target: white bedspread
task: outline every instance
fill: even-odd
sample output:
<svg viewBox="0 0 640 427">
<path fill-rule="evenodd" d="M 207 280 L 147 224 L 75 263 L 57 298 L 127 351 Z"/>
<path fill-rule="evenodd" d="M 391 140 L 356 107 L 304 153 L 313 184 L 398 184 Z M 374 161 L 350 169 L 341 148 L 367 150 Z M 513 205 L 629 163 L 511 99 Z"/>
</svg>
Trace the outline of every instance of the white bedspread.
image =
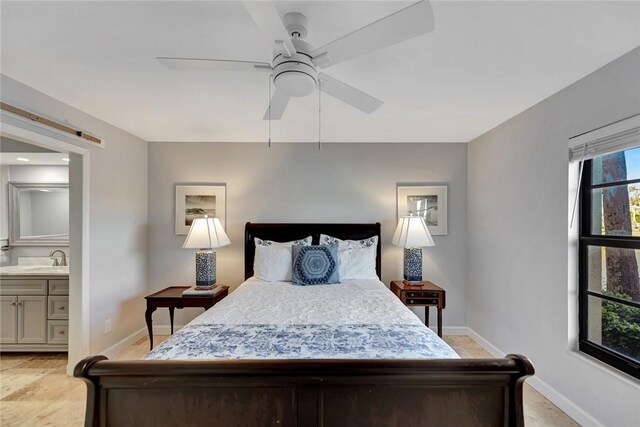
<svg viewBox="0 0 640 427">
<path fill-rule="evenodd" d="M 288 282 L 264 282 L 251 277 L 215 306 L 199 316 L 147 355 L 145 359 L 215 359 L 310 358 L 458 358 L 457 354 L 432 331 L 425 326 L 383 283 L 377 280 L 354 280 L 332 285 L 296 286 Z"/>
<path fill-rule="evenodd" d="M 289 282 L 265 282 L 251 277 L 214 307 L 193 320 L 191 324 L 205 323 L 244 324 L 416 324 L 422 324 L 383 283 L 377 280 L 354 280 L 332 285 L 296 286 Z"/>
</svg>

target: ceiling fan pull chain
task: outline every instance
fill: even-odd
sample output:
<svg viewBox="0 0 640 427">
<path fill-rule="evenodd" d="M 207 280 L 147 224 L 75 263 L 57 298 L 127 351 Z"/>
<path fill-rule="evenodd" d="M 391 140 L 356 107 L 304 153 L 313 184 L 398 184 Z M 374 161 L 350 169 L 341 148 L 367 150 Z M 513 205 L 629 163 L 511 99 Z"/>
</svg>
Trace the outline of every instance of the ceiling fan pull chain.
<svg viewBox="0 0 640 427">
<path fill-rule="evenodd" d="M 322 94 L 321 87 L 321 80 L 318 80 L 318 112 L 319 116 L 318 127 L 318 150 L 322 149 L 321 148 L 321 92 Z"/>
<path fill-rule="evenodd" d="M 268 147 L 271 148 L 271 82 L 272 74 L 269 74 L 268 79 Z"/>
</svg>

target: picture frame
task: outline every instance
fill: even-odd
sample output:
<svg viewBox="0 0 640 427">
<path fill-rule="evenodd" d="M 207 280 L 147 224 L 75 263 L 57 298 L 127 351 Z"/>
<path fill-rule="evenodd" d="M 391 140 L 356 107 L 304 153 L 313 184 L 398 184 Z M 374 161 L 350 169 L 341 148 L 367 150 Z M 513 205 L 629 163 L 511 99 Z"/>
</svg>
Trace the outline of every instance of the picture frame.
<svg viewBox="0 0 640 427">
<path fill-rule="evenodd" d="M 197 184 L 187 185 L 175 184 L 175 235 L 187 235 L 189 231 L 191 223 L 194 218 L 207 216 L 219 218 L 224 228 L 226 228 L 226 184 Z"/>
<path fill-rule="evenodd" d="M 447 217 L 447 185 L 442 185 L 434 186 L 419 184 L 412 185 L 406 184 L 398 184 L 397 189 L 397 215 L 398 219 L 403 216 L 423 216 L 431 234 L 435 236 L 448 234 Z"/>
</svg>

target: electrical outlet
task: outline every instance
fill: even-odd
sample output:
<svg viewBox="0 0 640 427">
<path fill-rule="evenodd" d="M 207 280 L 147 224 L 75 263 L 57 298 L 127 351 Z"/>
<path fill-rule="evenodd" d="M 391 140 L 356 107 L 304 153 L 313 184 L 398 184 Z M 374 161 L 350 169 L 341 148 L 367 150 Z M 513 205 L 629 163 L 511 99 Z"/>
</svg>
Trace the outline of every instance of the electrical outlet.
<svg viewBox="0 0 640 427">
<path fill-rule="evenodd" d="M 112 329 L 112 321 L 110 318 L 106 320 L 104 324 L 104 334 L 110 333 Z"/>
</svg>

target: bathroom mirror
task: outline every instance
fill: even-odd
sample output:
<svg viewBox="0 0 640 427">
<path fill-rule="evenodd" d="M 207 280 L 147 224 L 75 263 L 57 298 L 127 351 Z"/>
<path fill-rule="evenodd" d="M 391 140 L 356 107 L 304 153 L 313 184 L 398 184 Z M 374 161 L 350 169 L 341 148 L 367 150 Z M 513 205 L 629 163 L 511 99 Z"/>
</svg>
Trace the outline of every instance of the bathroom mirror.
<svg viewBox="0 0 640 427">
<path fill-rule="evenodd" d="M 14 246 L 69 246 L 69 191 L 67 183 L 25 183 L 9 182 L 9 245 Z"/>
</svg>

